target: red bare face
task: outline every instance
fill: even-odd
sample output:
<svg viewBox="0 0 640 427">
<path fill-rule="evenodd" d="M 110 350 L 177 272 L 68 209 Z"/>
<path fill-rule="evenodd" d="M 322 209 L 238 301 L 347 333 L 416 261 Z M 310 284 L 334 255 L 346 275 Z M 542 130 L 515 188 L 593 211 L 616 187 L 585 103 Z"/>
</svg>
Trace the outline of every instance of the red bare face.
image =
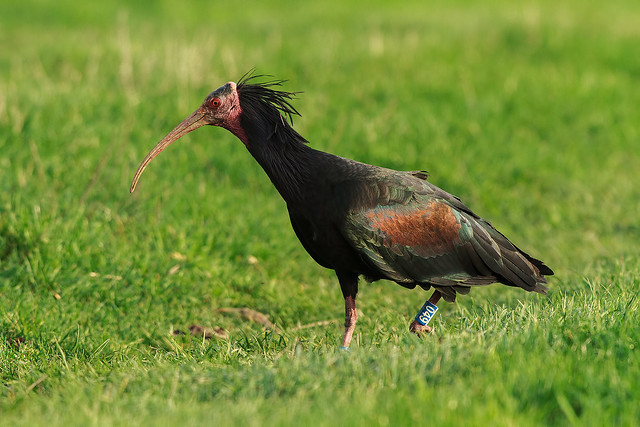
<svg viewBox="0 0 640 427">
<path fill-rule="evenodd" d="M 209 94 L 203 103 L 201 107 L 205 115 L 206 124 L 218 126 L 231 130 L 235 127 L 240 110 L 240 104 L 235 82 L 228 82 L 228 83 Z"/>
</svg>

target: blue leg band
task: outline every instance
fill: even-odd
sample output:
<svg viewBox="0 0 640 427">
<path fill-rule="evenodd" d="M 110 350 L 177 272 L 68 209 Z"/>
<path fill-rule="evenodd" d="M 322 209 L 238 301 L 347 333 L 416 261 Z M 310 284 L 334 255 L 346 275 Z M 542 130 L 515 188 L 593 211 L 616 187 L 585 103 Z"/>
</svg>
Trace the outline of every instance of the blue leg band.
<svg viewBox="0 0 640 427">
<path fill-rule="evenodd" d="M 421 309 L 415 317 L 416 321 L 423 326 L 428 324 L 439 308 L 434 304 L 427 300 Z"/>
</svg>

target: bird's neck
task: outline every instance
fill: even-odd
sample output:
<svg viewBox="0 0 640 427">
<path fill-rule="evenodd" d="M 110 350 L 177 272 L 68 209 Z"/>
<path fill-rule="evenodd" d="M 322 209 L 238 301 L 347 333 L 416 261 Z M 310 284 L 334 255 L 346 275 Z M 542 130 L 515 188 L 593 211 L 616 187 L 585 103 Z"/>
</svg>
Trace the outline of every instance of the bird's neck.
<svg viewBox="0 0 640 427">
<path fill-rule="evenodd" d="M 309 147 L 305 144 L 304 139 L 291 128 L 286 128 L 279 126 L 273 130 L 249 127 L 243 127 L 247 138 L 244 142 L 249 151 L 266 173 L 280 194 L 287 203 L 295 203 L 303 200 L 306 187 L 311 180 L 314 171 L 318 165 L 316 158 L 321 157 L 322 153 Z"/>
</svg>

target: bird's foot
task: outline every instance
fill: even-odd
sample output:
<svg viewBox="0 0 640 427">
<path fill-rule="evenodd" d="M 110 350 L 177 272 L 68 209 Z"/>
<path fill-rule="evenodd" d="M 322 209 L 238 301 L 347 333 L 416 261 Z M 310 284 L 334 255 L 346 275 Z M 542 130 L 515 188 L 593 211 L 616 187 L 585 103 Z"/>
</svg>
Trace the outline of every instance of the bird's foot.
<svg viewBox="0 0 640 427">
<path fill-rule="evenodd" d="M 423 325 L 418 322 L 415 320 L 413 320 L 409 327 L 409 330 L 414 333 L 419 337 L 422 337 L 423 335 L 431 333 L 433 330 L 433 328 L 427 325 Z"/>
</svg>

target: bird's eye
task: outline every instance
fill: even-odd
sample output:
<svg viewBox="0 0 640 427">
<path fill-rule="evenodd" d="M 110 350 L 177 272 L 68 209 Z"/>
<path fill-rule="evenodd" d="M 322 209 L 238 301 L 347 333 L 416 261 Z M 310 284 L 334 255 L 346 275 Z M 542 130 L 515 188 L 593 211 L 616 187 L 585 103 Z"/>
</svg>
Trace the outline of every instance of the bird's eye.
<svg viewBox="0 0 640 427">
<path fill-rule="evenodd" d="M 210 106 L 214 108 L 216 108 L 220 106 L 221 105 L 221 101 L 220 99 L 216 97 L 217 98 L 212 98 L 209 102 Z"/>
</svg>

